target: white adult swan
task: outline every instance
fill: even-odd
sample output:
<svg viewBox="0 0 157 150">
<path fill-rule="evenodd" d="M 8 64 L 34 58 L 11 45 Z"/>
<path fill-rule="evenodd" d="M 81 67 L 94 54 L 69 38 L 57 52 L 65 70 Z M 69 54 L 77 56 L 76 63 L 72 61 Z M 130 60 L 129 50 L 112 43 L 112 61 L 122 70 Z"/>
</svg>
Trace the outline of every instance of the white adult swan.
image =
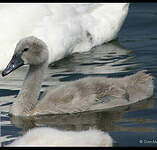
<svg viewBox="0 0 157 150">
<path fill-rule="evenodd" d="M 153 83 L 152 76 L 141 71 L 133 75 L 128 76 L 123 78 L 118 78 L 94 77 L 90 77 L 67 83 L 53 90 L 48 91 L 44 97 L 37 103 L 37 98 L 38 98 L 42 81 L 43 81 L 44 73 L 48 65 L 48 49 L 45 43 L 41 40 L 35 37 L 31 36 L 32 37 L 27 37 L 19 41 L 17 45 L 13 56 L 10 62 L 6 68 L 2 73 L 3 77 L 14 70 L 27 63 L 30 67 L 26 77 L 22 88 L 15 101 L 11 107 L 10 113 L 16 116 L 29 116 L 33 115 L 54 114 L 59 114 L 80 112 L 94 110 L 105 109 L 109 109 L 114 107 L 126 105 L 131 104 L 150 97 L 153 95 Z"/>
<path fill-rule="evenodd" d="M 55 128 L 47 127 L 37 127 L 39 128 L 34 128 L 30 130 L 29 130 L 21 137 L 20 137 L 8 146 L 95 146 L 111 147 L 113 142 L 113 141 L 110 135 L 109 134 L 99 130 L 95 129 L 91 129 L 83 131 L 71 131 L 59 130 Z"/>
<path fill-rule="evenodd" d="M 128 11 L 129 3 L 107 3 L 75 4 L 38 4 L 29 3 L 21 4 L 17 3 L 15 4 L 11 3 L 9 4 L 0 4 L 0 59 L 0 70 L 4 69 L 4 68 L 10 60 L 13 53 L 13 50 L 19 40 L 25 37 L 33 35 L 39 38 L 44 41 L 48 45 L 49 49 L 49 63 L 53 62 L 62 58 L 72 53 L 77 52 L 82 52 L 90 50 L 93 47 L 112 40 L 115 39 L 127 15 Z"/>
</svg>

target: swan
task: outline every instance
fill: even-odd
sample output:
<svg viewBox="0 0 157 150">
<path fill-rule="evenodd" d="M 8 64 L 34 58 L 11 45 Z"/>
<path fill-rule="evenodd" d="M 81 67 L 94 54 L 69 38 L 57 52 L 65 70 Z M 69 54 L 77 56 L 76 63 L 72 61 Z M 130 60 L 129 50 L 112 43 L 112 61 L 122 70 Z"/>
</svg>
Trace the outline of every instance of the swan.
<svg viewBox="0 0 157 150">
<path fill-rule="evenodd" d="M 20 3 L 12 4 L 14 3 L 6 4 L 2 4 L 1 2 L 0 7 L 0 44 L 0 70 L 3 70 L 10 60 L 17 42 L 21 39 L 25 37 L 33 35 L 43 40 L 48 45 L 49 49 L 49 64 L 65 57 L 66 56 L 76 52 L 80 52 L 89 51 L 93 47 L 112 40 L 116 38 L 119 31 L 128 13 L 129 3 L 106 3 L 74 4 L 76 3 L 69 4 L 65 4 L 39 3 Z"/>
<path fill-rule="evenodd" d="M 153 84 L 153 77 L 150 75 L 143 72 L 145 71 L 140 71 L 135 74 L 122 78 L 93 77 L 89 77 L 81 79 L 71 82 L 65 84 L 53 90 L 49 90 L 48 92 L 44 94 L 43 98 L 38 102 L 38 98 L 40 91 L 42 81 L 44 77 L 44 73 L 48 67 L 48 48 L 45 42 L 33 36 L 29 36 L 19 41 L 15 49 L 14 54 L 11 60 L 7 66 L 2 72 L 2 76 L 6 76 L 14 70 L 24 65 L 29 65 L 29 69 L 23 84 L 23 86 L 18 95 L 15 101 L 12 105 L 10 110 L 10 114 L 17 116 L 32 116 L 50 114 L 57 114 L 72 113 L 104 109 L 108 109 L 119 106 L 128 105 L 139 101 L 145 99 L 150 98 L 153 94 L 154 85 Z"/>
<path fill-rule="evenodd" d="M 60 130 L 55 128 L 47 127 L 39 127 L 28 130 L 22 137 L 20 137 L 14 141 L 14 142 L 7 146 L 10 146 L 8 147 L 19 146 L 96 146 L 111 147 L 113 142 L 113 140 L 109 134 L 104 132 L 97 129 L 90 129 L 83 131 L 70 131 Z"/>
</svg>

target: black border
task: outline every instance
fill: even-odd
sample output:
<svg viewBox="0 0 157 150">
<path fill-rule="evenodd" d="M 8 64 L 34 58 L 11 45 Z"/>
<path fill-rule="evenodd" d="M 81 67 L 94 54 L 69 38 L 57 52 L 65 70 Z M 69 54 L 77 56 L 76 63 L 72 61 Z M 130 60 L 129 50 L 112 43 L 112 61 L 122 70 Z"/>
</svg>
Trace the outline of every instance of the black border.
<svg viewBox="0 0 157 150">
<path fill-rule="evenodd" d="M 109 3 L 116 2 L 125 3 L 123 2 L 135 3 L 148 2 L 148 3 L 152 2 L 156 2 L 152 0 L 21 0 L 23 1 L 19 0 L 1 0 L 0 3 Z"/>
</svg>

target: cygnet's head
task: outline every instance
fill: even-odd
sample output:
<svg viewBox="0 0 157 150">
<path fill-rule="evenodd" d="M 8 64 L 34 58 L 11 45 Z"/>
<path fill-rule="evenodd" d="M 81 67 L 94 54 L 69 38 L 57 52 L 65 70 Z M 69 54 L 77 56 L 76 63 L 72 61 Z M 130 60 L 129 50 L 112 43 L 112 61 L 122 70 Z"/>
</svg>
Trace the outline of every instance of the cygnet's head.
<svg viewBox="0 0 157 150">
<path fill-rule="evenodd" d="M 31 36 L 23 39 L 18 42 L 15 49 L 14 54 L 11 60 L 7 66 L 2 73 L 2 76 L 5 76 L 12 72 L 14 70 L 24 65 L 29 65 L 38 66 L 48 61 L 48 49 L 45 43 L 41 40 L 33 36 Z"/>
</svg>

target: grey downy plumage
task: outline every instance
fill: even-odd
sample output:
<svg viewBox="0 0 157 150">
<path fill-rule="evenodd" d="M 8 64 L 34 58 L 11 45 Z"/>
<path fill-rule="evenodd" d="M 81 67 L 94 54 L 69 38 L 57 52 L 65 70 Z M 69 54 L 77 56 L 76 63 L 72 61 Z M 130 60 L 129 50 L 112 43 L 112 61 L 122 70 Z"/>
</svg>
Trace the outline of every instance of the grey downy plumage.
<svg viewBox="0 0 157 150">
<path fill-rule="evenodd" d="M 127 105 L 135 103 L 141 100 L 149 98 L 153 96 L 153 91 L 154 87 L 153 82 L 153 78 L 150 74 L 146 74 L 145 71 L 140 71 L 132 75 L 121 78 L 94 77 L 89 77 L 70 82 L 63 85 L 53 90 L 49 90 L 43 98 L 39 102 L 37 101 L 40 91 L 42 81 L 44 77 L 44 73 L 48 66 L 48 48 L 46 44 L 41 40 L 35 37 L 31 36 L 23 39 L 19 41 L 17 45 L 13 56 L 10 62 L 2 74 L 4 76 L 23 65 L 29 65 L 29 70 L 24 81 L 23 86 L 18 95 L 15 101 L 12 105 L 10 111 L 11 115 L 22 116 L 28 116 L 50 114 L 57 114 L 72 113 L 88 111 L 94 110 L 109 109 L 115 107 Z"/>
</svg>

